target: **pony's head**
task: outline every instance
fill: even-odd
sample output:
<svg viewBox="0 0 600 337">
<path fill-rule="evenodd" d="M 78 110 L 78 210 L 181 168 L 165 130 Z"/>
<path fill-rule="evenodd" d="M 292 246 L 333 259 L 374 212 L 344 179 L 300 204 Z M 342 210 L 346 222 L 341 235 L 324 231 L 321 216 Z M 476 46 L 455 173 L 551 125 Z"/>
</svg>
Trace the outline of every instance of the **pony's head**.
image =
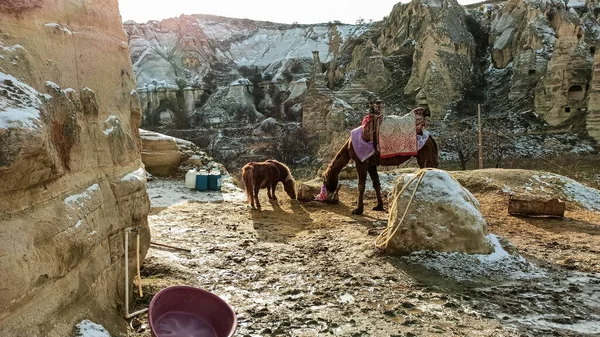
<svg viewBox="0 0 600 337">
<path fill-rule="evenodd" d="M 285 191 L 292 200 L 296 200 L 296 191 L 295 182 L 291 175 L 287 177 L 289 178 L 283 182 L 283 186 Z"/>
<path fill-rule="evenodd" d="M 296 191 L 295 182 L 288 166 L 282 163 L 275 160 L 267 160 L 267 162 L 269 162 L 276 163 L 280 168 L 280 170 L 283 169 L 285 178 L 284 177 L 282 181 L 284 188 L 284 190 L 292 200 L 296 200 L 297 196 Z"/>
</svg>

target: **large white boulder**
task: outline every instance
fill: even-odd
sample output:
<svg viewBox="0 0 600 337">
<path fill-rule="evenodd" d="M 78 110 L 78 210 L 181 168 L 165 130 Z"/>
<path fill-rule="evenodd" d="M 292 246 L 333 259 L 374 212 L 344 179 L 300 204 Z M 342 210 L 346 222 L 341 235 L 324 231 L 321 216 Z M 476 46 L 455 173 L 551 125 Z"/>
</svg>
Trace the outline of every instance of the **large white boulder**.
<svg viewBox="0 0 600 337">
<path fill-rule="evenodd" d="M 451 177 L 448 172 L 440 170 L 427 170 L 424 175 L 411 201 L 414 189 L 419 179 L 412 179 L 416 174 L 406 174 L 399 177 L 391 196 L 389 222 L 389 229 L 380 236 L 379 242 L 389 239 L 385 251 L 395 254 L 409 254 L 413 252 L 426 250 L 446 252 L 458 252 L 474 254 L 488 254 L 494 251 L 490 241 L 486 238 L 487 230 L 487 224 L 479 209 L 479 203 L 472 194 Z M 401 220 L 408 205 L 408 211 L 403 221 Z M 405 184 L 410 184 L 403 190 Z"/>
</svg>

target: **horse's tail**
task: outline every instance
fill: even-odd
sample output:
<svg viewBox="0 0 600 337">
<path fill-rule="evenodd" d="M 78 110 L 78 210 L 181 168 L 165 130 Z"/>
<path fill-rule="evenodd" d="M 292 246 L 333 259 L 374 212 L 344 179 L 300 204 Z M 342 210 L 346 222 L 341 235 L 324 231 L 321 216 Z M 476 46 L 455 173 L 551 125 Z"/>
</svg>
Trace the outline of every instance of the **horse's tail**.
<svg viewBox="0 0 600 337">
<path fill-rule="evenodd" d="M 439 148 L 437 143 L 433 137 L 429 136 L 425 144 L 421 150 L 419 150 L 417 157 L 417 161 L 420 168 L 427 168 L 425 167 L 433 168 L 437 168 L 439 164 Z"/>
<path fill-rule="evenodd" d="M 433 143 L 434 150 L 432 152 L 432 166 L 433 168 L 437 168 L 439 164 L 439 148 L 437 143 L 434 138 L 430 136 L 429 138 Z"/>
<path fill-rule="evenodd" d="M 248 202 L 252 202 L 253 192 L 253 173 L 254 167 L 250 164 L 246 164 L 242 169 L 242 180 L 244 184 Z"/>
</svg>

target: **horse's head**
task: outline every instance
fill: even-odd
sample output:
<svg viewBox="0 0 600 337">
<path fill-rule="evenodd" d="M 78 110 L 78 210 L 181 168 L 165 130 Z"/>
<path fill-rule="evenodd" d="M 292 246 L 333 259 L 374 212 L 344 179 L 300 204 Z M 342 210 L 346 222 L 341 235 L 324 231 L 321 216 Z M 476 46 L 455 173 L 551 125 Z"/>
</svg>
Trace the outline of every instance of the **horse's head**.
<svg viewBox="0 0 600 337">
<path fill-rule="evenodd" d="M 297 196 L 296 195 L 296 191 L 295 182 L 293 178 L 291 178 L 291 174 L 286 181 L 283 182 L 284 189 L 285 191 L 292 200 L 296 200 Z"/>
<path fill-rule="evenodd" d="M 326 188 L 328 192 L 329 193 L 333 193 L 337 190 L 339 181 L 338 182 L 338 177 L 337 175 L 331 174 L 331 166 L 329 166 L 323 175 L 323 184 Z"/>
</svg>

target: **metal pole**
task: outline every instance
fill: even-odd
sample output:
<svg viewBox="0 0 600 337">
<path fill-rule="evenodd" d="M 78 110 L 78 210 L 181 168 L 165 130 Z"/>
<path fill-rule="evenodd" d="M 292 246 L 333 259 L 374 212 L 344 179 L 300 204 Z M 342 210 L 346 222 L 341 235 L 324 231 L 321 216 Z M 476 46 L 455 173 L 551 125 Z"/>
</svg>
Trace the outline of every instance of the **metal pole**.
<svg viewBox="0 0 600 337">
<path fill-rule="evenodd" d="M 129 285 L 128 268 L 128 243 L 130 228 L 126 228 L 124 231 L 125 237 L 124 243 L 125 253 L 125 318 L 128 319 L 148 311 L 148 308 L 142 309 L 133 313 L 129 313 Z"/>
<path fill-rule="evenodd" d="M 482 140 L 482 132 L 481 113 L 480 104 L 478 104 L 478 135 L 479 143 L 478 141 L 479 157 L 479 169 L 483 169 L 483 159 Z"/>
</svg>

